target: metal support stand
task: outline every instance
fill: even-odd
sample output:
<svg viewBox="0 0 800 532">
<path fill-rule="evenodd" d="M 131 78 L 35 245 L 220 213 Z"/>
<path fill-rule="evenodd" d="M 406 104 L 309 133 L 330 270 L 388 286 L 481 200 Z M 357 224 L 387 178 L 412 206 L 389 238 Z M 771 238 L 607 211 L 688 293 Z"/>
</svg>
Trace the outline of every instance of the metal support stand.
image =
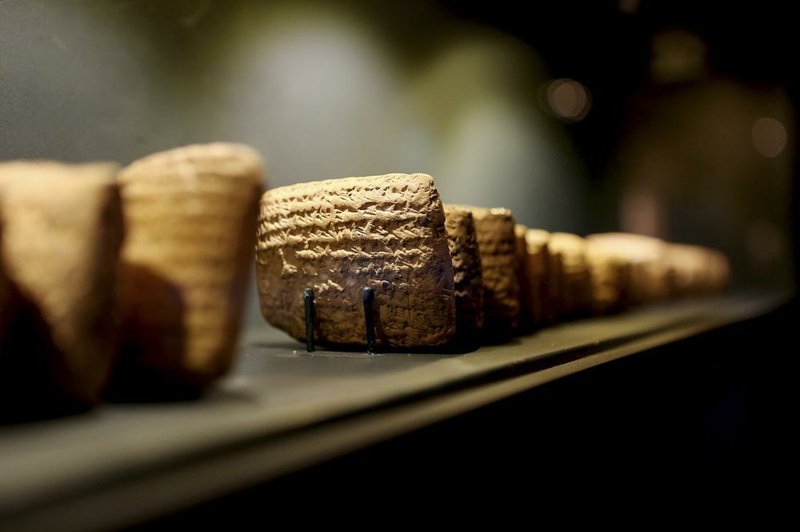
<svg viewBox="0 0 800 532">
<path fill-rule="evenodd" d="M 374 296 L 374 290 L 370 287 L 365 287 L 362 289 L 365 323 L 366 329 L 367 349 L 368 353 L 372 354 L 376 352 L 376 347 L 373 310 Z"/>
<path fill-rule="evenodd" d="M 314 323 L 316 318 L 316 314 L 314 300 L 314 294 L 312 288 L 304 288 L 305 329 L 306 349 L 307 352 L 315 352 L 314 333 Z"/>
</svg>

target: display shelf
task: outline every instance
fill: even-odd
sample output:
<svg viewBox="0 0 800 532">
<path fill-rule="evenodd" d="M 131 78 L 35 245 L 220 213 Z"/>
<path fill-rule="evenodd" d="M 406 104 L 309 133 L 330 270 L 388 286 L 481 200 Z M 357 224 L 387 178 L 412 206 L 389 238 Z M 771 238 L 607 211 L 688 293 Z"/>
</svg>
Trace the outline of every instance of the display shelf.
<svg viewBox="0 0 800 532">
<path fill-rule="evenodd" d="M 265 325 L 246 331 L 235 370 L 201 400 L 171 403 L 106 404 L 86 414 L 0 428 L 0 527 L 17 530 L 72 530 L 116 528 L 187 508 L 463 413 L 564 376 L 728 324 L 759 317 L 780 305 L 781 297 L 730 297 L 697 301 L 681 301 L 639 309 L 612 316 L 590 318 L 549 327 L 500 345 L 486 346 L 467 353 L 395 353 L 375 354 L 320 350 L 307 354 L 304 345 Z"/>
</svg>

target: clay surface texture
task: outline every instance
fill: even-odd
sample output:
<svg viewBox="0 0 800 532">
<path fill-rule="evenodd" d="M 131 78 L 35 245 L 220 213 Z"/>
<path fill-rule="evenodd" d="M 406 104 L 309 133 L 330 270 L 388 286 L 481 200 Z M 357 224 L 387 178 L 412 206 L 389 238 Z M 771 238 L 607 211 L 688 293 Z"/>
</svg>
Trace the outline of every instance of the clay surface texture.
<svg viewBox="0 0 800 532">
<path fill-rule="evenodd" d="M 520 278 L 521 296 L 521 301 L 531 325 L 539 326 L 547 322 L 550 318 L 552 303 L 549 296 L 547 269 L 549 232 L 539 229 L 528 228 L 518 224 L 516 230 L 518 255 L 524 260 L 518 269 Z"/>
<path fill-rule="evenodd" d="M 666 254 L 667 246 L 665 242 L 659 239 L 643 235 L 627 233 L 598 233 L 586 237 L 598 249 L 602 248 L 607 257 L 613 257 L 617 263 L 623 261 L 626 265 L 627 274 L 625 298 L 629 304 L 641 304 L 661 300 L 667 298 L 669 294 L 669 265 Z"/>
<path fill-rule="evenodd" d="M 375 289 L 373 312 L 377 345 L 382 348 L 411 348 L 441 345 L 453 340 L 456 328 L 453 272 L 440 197 L 431 176 L 424 174 L 388 174 L 380 176 L 345 178 L 298 184 L 269 190 L 262 196 L 257 236 L 256 266 L 262 313 L 267 321 L 299 339 L 305 337 L 303 289 L 312 288 L 315 297 L 316 319 L 314 326 L 315 340 L 323 344 L 363 346 L 367 341 L 362 291 L 365 286 Z"/>
<path fill-rule="evenodd" d="M 474 220 L 470 211 L 447 205 L 445 209 L 445 227 L 447 234 L 449 250 L 453 265 L 457 326 L 457 337 L 465 341 L 475 340 L 483 325 L 483 289 L 480 257 Z"/>
<path fill-rule="evenodd" d="M 484 330 L 487 336 L 502 338 L 513 334 L 519 322 L 520 307 L 519 294 L 519 282 L 517 278 L 517 260 L 515 234 L 515 222 L 511 211 L 503 208 L 485 208 L 469 206 L 453 206 L 468 210 L 474 215 L 481 262 L 484 291 Z"/>
<path fill-rule="evenodd" d="M 123 225 L 119 193 L 114 177 L 118 169 L 114 163 L 70 164 L 43 162 L 13 162 L 0 164 L 0 224 L 2 228 L 2 257 L 6 279 L 0 279 L 5 297 L 21 298 L 26 315 L 15 324 L 16 332 L 27 331 L 28 337 L 5 349 L 4 357 L 24 357 L 29 360 L 13 362 L 19 371 L 14 378 L 21 381 L 28 377 L 38 383 L 27 383 L 33 389 L 49 379 L 72 401 L 89 404 L 97 402 L 106 383 L 114 351 L 115 317 L 114 313 L 119 251 L 123 236 Z M 37 364 L 36 375 L 23 375 L 26 364 Z"/>
<path fill-rule="evenodd" d="M 569 233 L 556 232 L 551 234 L 548 246 L 549 254 L 549 265 L 550 285 L 557 308 L 557 313 L 560 318 L 574 317 L 588 310 L 591 296 L 591 280 L 586 258 L 586 241 L 579 236 Z"/>
<path fill-rule="evenodd" d="M 119 173 L 128 235 L 122 252 L 123 268 L 123 352 L 118 374 L 119 382 L 136 387 L 154 383 L 175 388 L 201 388 L 226 372 L 231 367 L 245 301 L 248 275 L 252 258 L 258 199 L 263 188 L 263 163 L 257 152 L 250 147 L 234 144 L 217 143 L 205 145 L 193 145 L 154 154 L 134 162 Z"/>
</svg>

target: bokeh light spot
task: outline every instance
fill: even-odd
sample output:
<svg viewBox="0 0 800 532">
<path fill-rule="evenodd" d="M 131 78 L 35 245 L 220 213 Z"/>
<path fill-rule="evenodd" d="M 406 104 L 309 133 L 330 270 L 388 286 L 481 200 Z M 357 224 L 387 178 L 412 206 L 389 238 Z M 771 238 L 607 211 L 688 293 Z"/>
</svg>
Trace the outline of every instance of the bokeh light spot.
<svg viewBox="0 0 800 532">
<path fill-rule="evenodd" d="M 753 144 L 757 152 L 761 155 L 768 158 L 775 158 L 783 152 L 787 143 L 787 132 L 783 124 L 774 118 L 762 117 L 755 121 L 752 128 L 752 138 Z"/>
<path fill-rule="evenodd" d="M 547 87 L 546 92 L 548 105 L 550 109 L 555 115 L 563 120 L 571 122 L 576 122 L 581 120 L 586 116 L 590 109 L 591 105 L 591 97 L 586 87 L 577 81 L 570 79 L 558 79 L 550 83 Z"/>
</svg>

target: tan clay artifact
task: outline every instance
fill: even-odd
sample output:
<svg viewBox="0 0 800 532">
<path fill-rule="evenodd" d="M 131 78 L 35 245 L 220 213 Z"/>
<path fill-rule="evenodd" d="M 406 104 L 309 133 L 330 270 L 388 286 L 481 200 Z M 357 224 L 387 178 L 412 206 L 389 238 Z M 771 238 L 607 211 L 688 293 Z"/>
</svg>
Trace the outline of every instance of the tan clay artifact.
<svg viewBox="0 0 800 532">
<path fill-rule="evenodd" d="M 528 228 L 518 223 L 515 229 L 517 244 L 517 253 L 520 261 L 518 265 L 518 277 L 520 281 L 521 295 L 520 299 L 523 311 L 523 315 L 527 316 L 528 324 L 535 327 L 540 326 L 549 321 L 552 304 L 549 299 L 548 278 L 547 273 L 549 232 L 539 229 Z"/>
<path fill-rule="evenodd" d="M 483 326 L 483 290 L 480 257 L 474 220 L 472 214 L 467 210 L 447 205 L 444 209 L 445 215 L 445 226 L 450 254 L 453 263 L 457 327 L 457 338 L 467 343 L 477 341 Z"/>
<path fill-rule="evenodd" d="M 591 286 L 590 275 L 586 259 L 586 241 L 576 234 L 555 232 L 550 235 L 548 246 L 549 258 L 548 268 L 549 282 L 552 299 L 557 309 L 556 313 L 559 318 L 572 318 L 589 310 L 591 295 Z"/>
<path fill-rule="evenodd" d="M 266 192 L 261 200 L 256 253 L 256 267 L 262 314 L 268 322 L 298 339 L 305 338 L 303 289 L 313 289 L 316 307 L 315 338 L 321 345 L 366 345 L 366 328 L 362 292 L 364 286 L 374 289 L 373 313 L 377 346 L 381 348 L 417 348 L 445 344 L 454 338 L 456 328 L 453 273 L 440 198 L 431 176 L 424 174 L 389 174 L 380 176 L 335 179 L 281 187 Z"/>
<path fill-rule="evenodd" d="M 26 390 L 34 390 L 80 404 L 92 404 L 98 401 L 106 384 L 114 350 L 116 320 L 114 314 L 119 252 L 123 236 L 123 225 L 119 193 L 114 177 L 119 167 L 111 163 L 71 164 L 43 162 L 13 162 L 0 164 L 0 224 L 3 232 L 1 253 L 7 278 L 0 292 L 21 298 L 24 314 L 13 328 L 17 334 L 27 330 L 26 338 L 17 338 L 4 346 L 3 358 L 12 360 L 17 372 L 10 377 L 17 383 L 25 383 Z M 21 355 L 25 360 L 14 360 Z"/>
<path fill-rule="evenodd" d="M 596 246 L 602 246 L 606 253 L 611 253 L 620 260 L 627 262 L 627 286 L 625 298 L 628 303 L 633 305 L 651 302 L 665 299 L 669 294 L 669 265 L 666 253 L 667 246 L 664 241 L 650 236 L 628 233 L 598 233 L 586 237 Z"/>
<path fill-rule="evenodd" d="M 147 156 L 124 168 L 119 176 L 128 235 L 122 252 L 123 336 L 122 355 L 112 391 L 121 395 L 181 395 L 200 390 L 228 371 L 232 364 L 245 301 L 249 270 L 252 258 L 258 198 L 263 186 L 263 164 L 260 155 L 248 146 L 224 143 L 187 146 Z"/>
<path fill-rule="evenodd" d="M 721 291 L 729 283 L 730 269 L 727 257 L 719 251 L 704 247 L 692 245 L 667 243 L 666 256 L 668 261 L 670 273 L 670 294 L 674 296 L 689 296 L 714 293 Z"/>
<path fill-rule="evenodd" d="M 515 235 L 514 231 L 515 221 L 510 210 L 502 208 L 485 208 L 469 206 L 461 206 L 460 208 L 469 210 L 474 217 L 481 263 L 484 292 L 484 330 L 487 337 L 496 340 L 506 339 L 513 334 L 519 322 L 520 307 Z"/>
</svg>

